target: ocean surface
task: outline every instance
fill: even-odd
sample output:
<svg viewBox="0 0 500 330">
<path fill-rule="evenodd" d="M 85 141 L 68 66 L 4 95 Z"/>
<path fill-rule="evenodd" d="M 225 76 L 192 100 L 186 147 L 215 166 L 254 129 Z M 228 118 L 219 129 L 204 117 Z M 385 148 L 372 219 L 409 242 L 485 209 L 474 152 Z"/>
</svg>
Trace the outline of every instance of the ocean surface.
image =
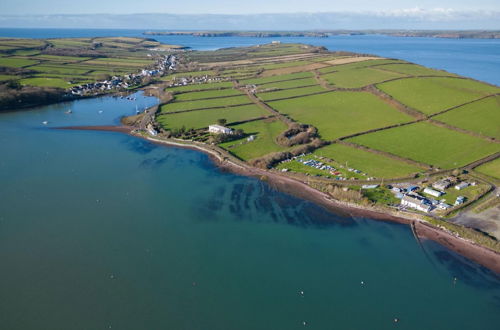
<svg viewBox="0 0 500 330">
<path fill-rule="evenodd" d="M 114 36 L 149 37 L 167 44 L 174 44 L 187 46 L 197 50 L 211 50 L 220 48 L 245 46 L 268 43 L 274 40 L 291 43 L 303 43 L 326 47 L 331 50 L 340 50 L 371 54 L 392 58 L 402 59 L 437 69 L 441 69 L 494 84 L 500 85 L 500 40 L 488 39 L 467 39 L 417 38 L 396 37 L 377 35 L 353 36 L 337 36 L 325 38 L 298 37 L 294 38 L 208 37 L 178 36 L 143 36 L 143 30 L 83 29 L 14 29 L 0 28 L 0 37 L 47 38 Z"/>
<path fill-rule="evenodd" d="M 0 329 L 18 330 L 33 329 L 148 329 L 227 330 L 282 329 L 463 329 L 472 330 L 497 329 L 500 322 L 500 276 L 430 241 L 417 244 L 408 226 L 331 213 L 311 203 L 275 190 L 259 180 L 222 172 L 201 152 L 157 145 L 119 133 L 51 129 L 64 126 L 117 124 L 120 117 L 155 104 L 156 100 L 137 92 L 135 101 L 111 97 L 89 99 L 0 114 Z M 233 38 L 215 38 L 211 47 L 225 46 Z"/>
</svg>

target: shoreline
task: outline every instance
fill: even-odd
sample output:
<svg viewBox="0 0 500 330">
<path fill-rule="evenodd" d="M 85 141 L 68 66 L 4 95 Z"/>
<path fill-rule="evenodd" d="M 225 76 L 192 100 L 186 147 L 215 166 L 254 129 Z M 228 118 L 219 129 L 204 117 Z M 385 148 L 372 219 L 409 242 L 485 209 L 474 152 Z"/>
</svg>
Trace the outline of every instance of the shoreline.
<svg viewBox="0 0 500 330">
<path fill-rule="evenodd" d="M 288 194 L 314 203 L 331 212 L 344 216 L 368 218 L 376 220 L 404 224 L 415 228 L 416 239 L 430 239 L 490 270 L 500 276 L 500 253 L 460 237 L 454 235 L 442 229 L 432 225 L 415 214 L 404 214 L 396 211 L 392 212 L 340 201 L 334 199 L 327 194 L 313 188 L 305 183 L 295 179 L 244 164 L 238 164 L 228 159 L 216 151 L 200 145 L 159 139 L 134 133 L 134 128 L 129 126 L 73 126 L 71 127 L 60 127 L 54 129 L 84 130 L 105 131 L 124 133 L 131 136 L 144 139 L 156 144 L 171 146 L 199 151 L 208 155 L 219 169 L 235 174 L 257 178 L 268 183 L 271 187 Z"/>
</svg>

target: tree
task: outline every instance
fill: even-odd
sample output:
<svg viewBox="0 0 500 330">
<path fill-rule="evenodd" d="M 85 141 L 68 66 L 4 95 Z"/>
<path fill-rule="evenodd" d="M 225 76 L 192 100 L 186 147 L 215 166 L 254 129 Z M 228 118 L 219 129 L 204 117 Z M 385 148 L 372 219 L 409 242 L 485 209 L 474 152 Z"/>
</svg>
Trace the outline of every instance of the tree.
<svg viewBox="0 0 500 330">
<path fill-rule="evenodd" d="M 217 120 L 217 124 L 220 124 L 218 125 L 224 126 L 227 122 L 227 120 L 223 118 Z"/>
</svg>

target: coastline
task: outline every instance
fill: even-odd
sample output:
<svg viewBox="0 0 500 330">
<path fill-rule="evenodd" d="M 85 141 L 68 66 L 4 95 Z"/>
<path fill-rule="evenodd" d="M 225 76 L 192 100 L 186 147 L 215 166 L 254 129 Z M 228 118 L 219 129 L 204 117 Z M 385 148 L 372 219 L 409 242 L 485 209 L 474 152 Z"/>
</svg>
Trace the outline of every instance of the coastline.
<svg viewBox="0 0 500 330">
<path fill-rule="evenodd" d="M 163 140 L 135 133 L 133 127 L 127 126 L 73 126 L 71 127 L 59 127 L 54 129 L 107 131 L 123 133 L 147 140 L 153 143 L 199 151 L 208 155 L 219 169 L 235 174 L 257 178 L 267 182 L 273 188 L 319 205 L 329 211 L 338 214 L 346 216 L 365 217 L 380 221 L 384 221 L 414 226 L 416 239 L 430 239 L 492 271 L 500 276 L 500 253 L 463 238 L 454 235 L 438 227 L 434 226 L 415 214 L 406 214 L 396 211 L 376 209 L 372 207 L 365 207 L 357 204 L 339 201 L 299 180 L 261 169 L 243 163 L 237 164 L 216 151 L 201 145 L 186 142 L 182 143 L 171 140 Z"/>
</svg>

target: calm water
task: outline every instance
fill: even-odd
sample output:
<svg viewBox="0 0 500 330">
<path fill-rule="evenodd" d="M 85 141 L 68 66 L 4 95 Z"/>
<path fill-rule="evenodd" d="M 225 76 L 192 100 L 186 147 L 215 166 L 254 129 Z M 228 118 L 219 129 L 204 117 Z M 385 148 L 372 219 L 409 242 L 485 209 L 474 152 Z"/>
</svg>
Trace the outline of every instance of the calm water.
<svg viewBox="0 0 500 330">
<path fill-rule="evenodd" d="M 257 38 L 235 37 L 208 37 L 204 38 L 188 36 L 149 36 L 164 43 L 185 45 L 200 50 L 209 50 L 226 47 L 246 46 L 267 43 L 273 40 L 280 40 L 284 42 L 296 42 L 324 46 L 331 50 L 344 50 L 402 59 L 437 69 L 442 69 L 455 73 L 494 84 L 500 85 L 500 40 L 460 39 L 414 38 L 405 38 L 374 35 L 367 36 L 338 36 L 326 38 Z M 143 30 L 63 29 L 12 29 L 0 28 L 0 36 L 11 37 L 37 38 L 115 36 L 127 36 L 144 37 Z"/>
<path fill-rule="evenodd" d="M 0 115 L 0 329 L 201 329 L 390 329 L 497 329 L 500 321 L 500 277 L 432 242 L 419 246 L 406 226 L 332 214 L 310 203 L 273 190 L 258 180 L 221 172 L 202 153 L 156 145 L 118 133 L 54 130 L 49 127 L 116 124 L 120 116 L 134 113 L 135 109 L 154 104 L 155 100 L 138 95 L 137 102 L 108 97 L 55 105 Z M 396 326 L 392 321 L 395 317 L 401 320 Z M 74 111 L 71 115 L 63 113 L 70 108 Z M 460 280 L 453 285 L 454 275 Z"/>
</svg>

